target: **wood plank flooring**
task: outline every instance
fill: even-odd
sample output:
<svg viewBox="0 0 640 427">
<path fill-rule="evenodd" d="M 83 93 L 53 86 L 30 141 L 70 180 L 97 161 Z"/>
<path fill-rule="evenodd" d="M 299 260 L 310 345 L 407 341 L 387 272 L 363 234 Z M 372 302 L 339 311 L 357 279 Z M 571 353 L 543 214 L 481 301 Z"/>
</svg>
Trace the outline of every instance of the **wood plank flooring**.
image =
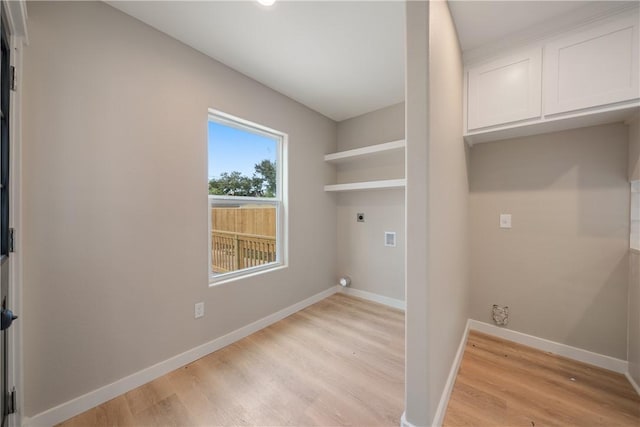
<svg viewBox="0 0 640 427">
<path fill-rule="evenodd" d="M 444 420 L 444 426 L 582 426 L 640 426 L 640 398 L 623 375 L 609 371 L 477 332 L 471 330 Z"/>
<path fill-rule="evenodd" d="M 65 427 L 88 426 L 194 426 L 198 425 L 304 426 L 352 425 L 367 426 L 398 426 L 404 406 L 404 312 L 341 294 L 336 294 L 248 337 L 60 424 Z"/>
<path fill-rule="evenodd" d="M 341 294 L 336 294 L 240 341 L 62 423 L 64 427 L 93 426 L 238 426 L 329 426 L 346 425 L 369 426 L 398 426 L 404 405 L 404 314 L 400 311 Z M 622 375 L 477 332 L 471 331 L 444 421 L 444 426 L 640 426 L 640 398 Z"/>
</svg>

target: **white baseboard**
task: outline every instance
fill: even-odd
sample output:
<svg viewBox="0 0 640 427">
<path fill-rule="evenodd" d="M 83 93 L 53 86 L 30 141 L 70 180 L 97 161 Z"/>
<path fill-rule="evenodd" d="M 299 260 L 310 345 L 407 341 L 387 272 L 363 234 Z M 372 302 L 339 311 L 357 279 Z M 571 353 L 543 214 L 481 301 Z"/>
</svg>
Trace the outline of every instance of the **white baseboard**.
<svg viewBox="0 0 640 427">
<path fill-rule="evenodd" d="M 470 327 L 470 320 L 467 320 L 465 328 L 448 376 L 447 381 L 443 390 L 442 395 L 432 422 L 432 426 L 442 426 L 450 398 L 464 353 Z"/>
<path fill-rule="evenodd" d="M 624 373 L 627 379 L 635 390 L 638 395 L 640 395 L 640 386 L 631 375 L 628 371 Z"/>
<path fill-rule="evenodd" d="M 464 330 L 455 356 L 451 366 L 450 371 L 441 396 L 436 412 L 432 421 L 432 426 L 441 426 L 443 423 L 449 401 L 464 353 L 466 345 L 468 334 L 470 327 L 470 320 L 468 320 Z M 406 412 L 403 412 L 401 419 L 401 427 L 415 427 L 414 425 L 406 420 Z"/>
<path fill-rule="evenodd" d="M 105 386 L 45 411 L 32 417 L 23 419 L 24 425 L 29 427 L 42 426 L 52 426 L 92 408 L 170 372 L 237 341 L 272 324 L 329 296 L 336 293 L 337 289 L 333 286 L 328 289 L 304 300 L 204 344 L 149 367 Z"/>
<path fill-rule="evenodd" d="M 351 288 L 337 285 L 338 292 L 353 296 L 399 309 L 404 310 L 406 309 L 406 305 L 405 301 L 384 296 L 369 292 Z"/>
<path fill-rule="evenodd" d="M 508 340 L 544 351 L 549 352 L 572 359 L 624 374 L 628 371 L 628 365 L 627 361 L 604 355 L 537 337 L 512 330 L 503 328 L 475 320 L 469 319 L 469 328 Z"/>
<path fill-rule="evenodd" d="M 401 417 L 401 427 L 418 427 L 414 425 L 406 420 L 406 412 L 403 412 L 402 416 Z"/>
</svg>

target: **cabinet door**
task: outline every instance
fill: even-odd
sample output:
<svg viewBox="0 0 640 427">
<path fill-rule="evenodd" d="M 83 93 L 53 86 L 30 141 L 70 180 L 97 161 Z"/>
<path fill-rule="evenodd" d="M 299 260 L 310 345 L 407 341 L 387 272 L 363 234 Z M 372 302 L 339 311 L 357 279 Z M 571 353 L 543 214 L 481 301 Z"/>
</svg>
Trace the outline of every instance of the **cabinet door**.
<svg viewBox="0 0 640 427">
<path fill-rule="evenodd" d="M 573 33 L 551 42 L 545 46 L 544 61 L 545 114 L 555 114 L 635 99 L 639 97 L 638 42 L 638 15 L 637 11 L 623 17 L 607 21 Z"/>
<path fill-rule="evenodd" d="M 541 49 L 537 48 L 467 69 L 467 129 L 470 130 L 512 122 L 541 117 Z"/>
</svg>

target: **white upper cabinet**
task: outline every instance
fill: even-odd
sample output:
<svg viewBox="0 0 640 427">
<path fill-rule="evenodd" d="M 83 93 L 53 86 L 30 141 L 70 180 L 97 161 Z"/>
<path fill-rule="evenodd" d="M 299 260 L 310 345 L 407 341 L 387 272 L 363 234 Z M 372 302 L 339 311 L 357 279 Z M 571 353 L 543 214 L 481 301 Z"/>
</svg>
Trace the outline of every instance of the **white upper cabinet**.
<svg viewBox="0 0 640 427">
<path fill-rule="evenodd" d="M 636 11 L 614 19 L 607 20 L 548 42 L 544 47 L 544 115 L 562 113 L 636 99 L 640 96 L 639 85 L 638 52 L 639 54 L 638 13 Z"/>
<path fill-rule="evenodd" d="M 471 130 L 534 118 L 539 118 L 541 114 L 541 48 L 536 48 L 469 68 L 467 72 L 467 129 Z"/>
<path fill-rule="evenodd" d="M 465 68 L 466 119 L 463 131 L 466 141 L 471 144 L 623 121 L 640 111 L 640 32 L 639 6 L 631 2 L 610 16 L 592 17 L 590 22 L 546 37 L 542 34 L 534 41 L 528 41 L 526 47 L 511 47 L 501 56 L 493 56 L 485 62 L 478 62 L 477 58 Z"/>
</svg>

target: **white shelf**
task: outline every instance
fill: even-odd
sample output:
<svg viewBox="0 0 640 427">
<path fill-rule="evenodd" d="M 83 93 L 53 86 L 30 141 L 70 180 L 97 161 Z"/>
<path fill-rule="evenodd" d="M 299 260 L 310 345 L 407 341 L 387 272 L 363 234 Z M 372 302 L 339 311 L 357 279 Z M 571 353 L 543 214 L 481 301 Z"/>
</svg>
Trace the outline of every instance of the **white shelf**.
<svg viewBox="0 0 640 427">
<path fill-rule="evenodd" d="M 406 179 L 392 179 L 390 180 L 385 180 L 361 182 L 329 185 L 325 185 L 324 189 L 328 192 L 343 192 L 348 191 L 371 190 L 380 189 L 403 188 L 405 187 Z"/>
<path fill-rule="evenodd" d="M 404 150 L 406 145 L 405 140 L 398 140 L 395 141 L 359 148 L 325 155 L 324 160 L 330 163 L 338 163 L 356 160 L 370 157 L 391 152 L 391 151 Z"/>
</svg>

